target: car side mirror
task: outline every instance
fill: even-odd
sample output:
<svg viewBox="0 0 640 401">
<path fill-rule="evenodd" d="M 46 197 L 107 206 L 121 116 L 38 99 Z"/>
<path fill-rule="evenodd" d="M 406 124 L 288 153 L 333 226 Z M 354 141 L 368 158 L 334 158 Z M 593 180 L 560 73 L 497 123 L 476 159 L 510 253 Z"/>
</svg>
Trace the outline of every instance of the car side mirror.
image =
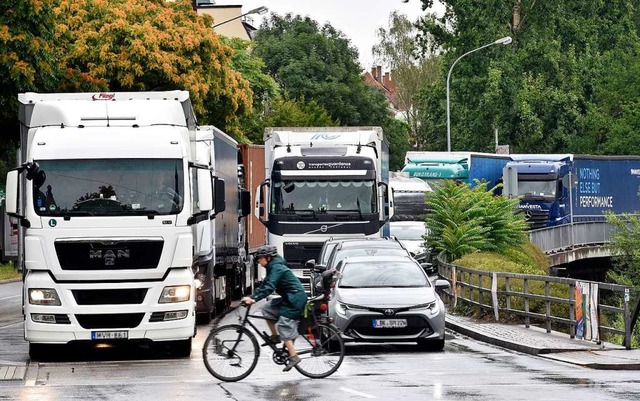
<svg viewBox="0 0 640 401">
<path fill-rule="evenodd" d="M 430 273 L 434 271 L 434 268 L 432 263 L 426 262 L 422 262 L 424 263 L 420 263 L 420 265 L 425 272 Z"/>
<path fill-rule="evenodd" d="M 435 281 L 435 288 L 438 290 L 445 290 L 450 288 L 450 284 L 449 281 L 443 279 L 439 279 Z"/>
<path fill-rule="evenodd" d="M 326 271 L 326 266 L 321 264 L 319 264 L 314 266 L 313 271 L 316 273 L 324 273 L 322 272 Z"/>
<path fill-rule="evenodd" d="M 313 269 L 315 266 L 315 259 L 310 259 L 305 262 L 305 268 L 308 269 Z"/>
</svg>

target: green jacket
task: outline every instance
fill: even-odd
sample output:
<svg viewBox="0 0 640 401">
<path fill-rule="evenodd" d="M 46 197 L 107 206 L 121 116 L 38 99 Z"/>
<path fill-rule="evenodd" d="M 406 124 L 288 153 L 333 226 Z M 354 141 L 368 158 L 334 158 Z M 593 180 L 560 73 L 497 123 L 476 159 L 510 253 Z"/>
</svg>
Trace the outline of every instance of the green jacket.
<svg viewBox="0 0 640 401">
<path fill-rule="evenodd" d="M 307 301 L 307 297 L 300 281 L 293 273 L 286 264 L 286 260 L 277 254 L 266 266 L 267 275 L 264 282 L 254 292 L 251 298 L 257 301 L 265 298 L 275 291 L 282 298 L 279 300 L 274 300 L 274 306 L 278 306 L 280 310 L 280 314 L 285 317 L 298 320 L 302 315 Z"/>
</svg>

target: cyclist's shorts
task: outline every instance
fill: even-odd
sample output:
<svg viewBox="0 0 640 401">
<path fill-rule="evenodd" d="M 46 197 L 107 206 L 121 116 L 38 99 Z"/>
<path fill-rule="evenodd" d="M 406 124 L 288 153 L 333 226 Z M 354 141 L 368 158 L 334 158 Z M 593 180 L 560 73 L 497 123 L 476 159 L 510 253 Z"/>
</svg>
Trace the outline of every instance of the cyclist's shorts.
<svg viewBox="0 0 640 401">
<path fill-rule="evenodd" d="M 297 331 L 299 320 L 288 318 L 280 315 L 280 311 L 278 306 L 279 302 L 277 302 L 275 306 L 273 304 L 275 300 L 281 301 L 279 299 L 275 299 L 266 303 L 263 308 L 262 311 L 263 316 L 268 320 L 277 321 L 276 327 L 282 341 L 293 340 L 299 335 Z"/>
</svg>

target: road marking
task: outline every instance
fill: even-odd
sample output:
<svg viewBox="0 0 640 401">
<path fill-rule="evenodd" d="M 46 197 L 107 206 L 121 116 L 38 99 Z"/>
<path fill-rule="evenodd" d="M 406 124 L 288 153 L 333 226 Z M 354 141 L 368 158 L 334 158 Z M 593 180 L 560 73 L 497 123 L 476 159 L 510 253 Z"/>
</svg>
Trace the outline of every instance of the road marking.
<svg viewBox="0 0 640 401">
<path fill-rule="evenodd" d="M 366 398 L 374 399 L 378 397 L 376 397 L 372 395 L 364 393 L 354 390 L 345 387 L 341 387 L 340 390 L 356 395 Z"/>
<path fill-rule="evenodd" d="M 11 296 L 0 298 L 0 301 L 14 298 L 18 298 L 22 296 L 23 295 L 13 295 L 15 296 Z"/>
</svg>

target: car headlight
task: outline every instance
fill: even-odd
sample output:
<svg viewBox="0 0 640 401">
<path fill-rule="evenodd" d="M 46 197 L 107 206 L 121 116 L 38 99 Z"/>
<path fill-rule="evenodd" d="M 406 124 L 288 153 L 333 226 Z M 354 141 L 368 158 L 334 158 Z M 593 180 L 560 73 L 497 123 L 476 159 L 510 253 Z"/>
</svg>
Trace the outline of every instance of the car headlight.
<svg viewBox="0 0 640 401">
<path fill-rule="evenodd" d="M 191 285 L 181 285 L 179 286 L 169 286 L 164 288 L 158 302 L 161 303 L 171 303 L 188 301 L 190 299 L 191 291 Z"/>
<path fill-rule="evenodd" d="M 346 310 L 348 309 L 347 305 L 340 302 L 337 302 L 335 308 L 337 315 L 341 317 L 346 318 Z"/>
<path fill-rule="evenodd" d="M 433 302 L 427 303 L 414 306 L 409 309 L 412 310 L 427 310 L 432 314 L 437 314 L 439 310 L 439 306 L 436 300 Z"/>
<path fill-rule="evenodd" d="M 29 297 L 29 303 L 35 305 L 45 305 L 60 306 L 61 304 L 59 297 L 55 289 L 49 289 L 36 288 L 32 289 L 29 289 L 28 293 Z"/>
</svg>

